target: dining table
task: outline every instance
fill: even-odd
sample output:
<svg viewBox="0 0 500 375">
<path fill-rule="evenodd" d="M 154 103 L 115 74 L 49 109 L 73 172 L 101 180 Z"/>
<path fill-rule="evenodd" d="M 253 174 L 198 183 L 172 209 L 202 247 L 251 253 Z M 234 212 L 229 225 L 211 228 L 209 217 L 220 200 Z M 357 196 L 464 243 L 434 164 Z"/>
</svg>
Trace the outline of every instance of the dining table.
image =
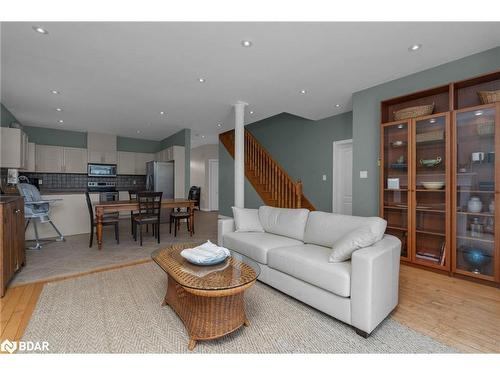
<svg viewBox="0 0 500 375">
<path fill-rule="evenodd" d="M 117 201 L 113 201 L 99 202 L 94 204 L 96 221 L 96 230 L 98 249 L 102 250 L 102 239 L 103 221 L 105 213 L 114 213 L 124 211 L 139 211 L 139 203 L 135 200 L 119 200 Z M 168 209 L 169 208 L 173 209 L 178 208 L 187 208 L 190 215 L 190 219 L 188 222 L 188 226 L 190 234 L 193 235 L 194 221 L 194 208 L 197 203 L 197 200 L 183 199 L 175 198 L 177 199 L 162 199 L 161 204 L 162 209 L 164 208 Z"/>
</svg>

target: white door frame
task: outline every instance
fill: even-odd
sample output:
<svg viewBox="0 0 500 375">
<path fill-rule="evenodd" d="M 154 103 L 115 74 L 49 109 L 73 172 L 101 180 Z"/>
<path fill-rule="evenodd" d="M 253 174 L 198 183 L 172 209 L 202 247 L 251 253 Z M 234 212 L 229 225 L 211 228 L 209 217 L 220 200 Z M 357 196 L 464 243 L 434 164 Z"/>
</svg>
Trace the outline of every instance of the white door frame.
<svg viewBox="0 0 500 375">
<path fill-rule="evenodd" d="M 213 201 L 212 200 L 212 193 L 211 189 L 212 189 L 211 183 L 212 179 L 211 173 L 211 165 L 215 163 L 219 164 L 219 159 L 208 159 L 208 179 L 207 183 L 208 209 L 209 211 L 213 211 L 215 206 Z M 217 201 L 217 205 L 218 207 L 218 203 Z M 217 183 L 218 185 L 218 180 Z"/>
<path fill-rule="evenodd" d="M 336 196 L 337 191 L 336 186 L 338 179 L 336 178 L 337 174 L 340 169 L 338 165 L 337 166 L 337 161 L 336 154 L 339 148 L 339 146 L 347 144 L 352 144 L 354 140 L 350 139 L 345 139 L 347 140 L 334 141 L 333 144 L 332 161 L 333 159 L 332 182 L 332 212 L 336 212 L 337 207 Z"/>
</svg>

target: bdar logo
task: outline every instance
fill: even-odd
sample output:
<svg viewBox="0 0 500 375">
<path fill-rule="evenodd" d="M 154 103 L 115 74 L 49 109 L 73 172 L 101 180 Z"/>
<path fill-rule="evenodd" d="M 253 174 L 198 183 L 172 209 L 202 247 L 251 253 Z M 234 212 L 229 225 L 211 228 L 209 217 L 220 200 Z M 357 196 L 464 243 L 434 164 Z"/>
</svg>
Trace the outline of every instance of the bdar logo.
<svg viewBox="0 0 500 375">
<path fill-rule="evenodd" d="M 17 348 L 17 342 L 9 341 L 11 340 L 5 339 L 0 345 L 0 351 L 4 352 L 8 352 L 12 354 Z"/>
</svg>

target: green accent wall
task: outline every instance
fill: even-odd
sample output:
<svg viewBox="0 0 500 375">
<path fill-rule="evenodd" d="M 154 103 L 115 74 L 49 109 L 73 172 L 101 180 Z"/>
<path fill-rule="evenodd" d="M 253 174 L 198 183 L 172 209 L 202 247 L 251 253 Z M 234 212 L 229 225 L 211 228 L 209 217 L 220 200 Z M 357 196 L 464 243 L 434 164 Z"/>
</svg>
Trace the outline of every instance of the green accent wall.
<svg viewBox="0 0 500 375">
<path fill-rule="evenodd" d="M 333 142 L 352 138 L 352 113 L 349 112 L 334 116 L 317 121 L 310 120 L 290 114 L 284 113 L 247 125 L 246 129 L 254 135 L 264 147 L 294 180 L 302 179 L 303 189 L 305 195 L 318 210 L 325 211 L 332 211 L 332 180 L 333 158 Z M 234 203 L 234 160 L 227 152 L 221 143 L 219 149 L 219 211 L 225 215 L 232 216 L 231 207 Z M 245 193 L 245 207 L 254 208 L 261 206 L 262 201 L 251 185 L 246 180 Z M 326 181 L 322 180 L 322 175 L 326 175 Z"/>
<path fill-rule="evenodd" d="M 1 127 L 9 127 L 12 122 L 18 122 L 18 121 L 6 107 L 1 103 L 0 104 L 0 123 Z"/>
<path fill-rule="evenodd" d="M 379 168 L 376 163 L 379 156 L 380 128 L 380 101 L 460 80 L 483 74 L 500 69 L 500 46 L 492 49 L 457 60 L 364 90 L 353 94 L 353 215 L 372 216 L 378 214 L 379 198 Z M 364 170 L 368 171 L 368 179 L 359 179 L 359 172 Z"/>
<path fill-rule="evenodd" d="M 72 131 L 59 129 L 40 127 L 24 126 L 23 128 L 28 136 L 29 142 L 33 142 L 37 144 L 45 145 L 58 146 L 82 148 L 87 148 L 87 133 L 85 132 Z"/>
<path fill-rule="evenodd" d="M 117 150 L 120 151 L 136 152 L 149 153 L 160 151 L 160 141 L 141 139 L 117 136 Z"/>
</svg>

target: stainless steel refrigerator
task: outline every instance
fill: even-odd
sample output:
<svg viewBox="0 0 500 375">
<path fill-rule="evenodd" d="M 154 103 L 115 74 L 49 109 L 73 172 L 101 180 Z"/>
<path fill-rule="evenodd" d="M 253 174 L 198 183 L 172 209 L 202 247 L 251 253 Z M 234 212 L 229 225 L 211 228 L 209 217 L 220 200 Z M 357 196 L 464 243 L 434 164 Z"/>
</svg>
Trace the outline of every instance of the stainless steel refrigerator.
<svg viewBox="0 0 500 375">
<path fill-rule="evenodd" d="M 174 199 L 174 162 L 151 161 L 146 163 L 146 190 L 150 191 L 163 192 L 162 199 Z"/>
</svg>

